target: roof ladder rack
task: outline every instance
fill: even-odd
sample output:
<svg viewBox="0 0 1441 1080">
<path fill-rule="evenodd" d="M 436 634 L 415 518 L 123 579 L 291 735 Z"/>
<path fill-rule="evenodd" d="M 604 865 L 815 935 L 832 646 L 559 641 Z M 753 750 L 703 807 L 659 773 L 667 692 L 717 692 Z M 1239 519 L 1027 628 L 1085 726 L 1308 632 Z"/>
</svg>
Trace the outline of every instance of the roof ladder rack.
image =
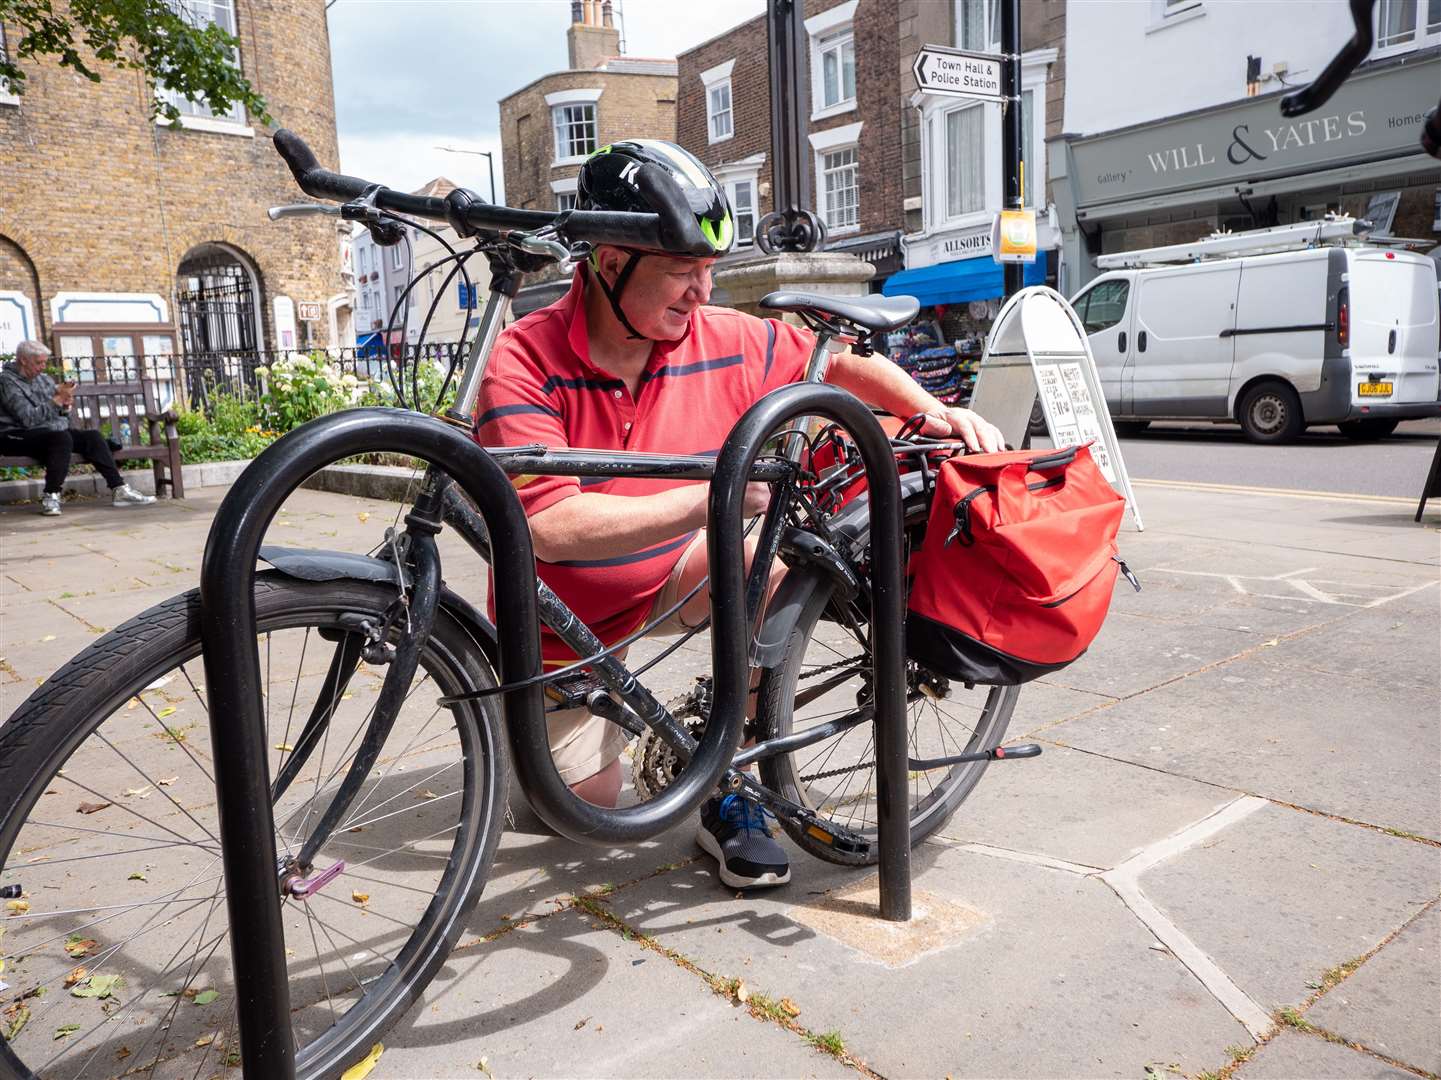
<svg viewBox="0 0 1441 1080">
<path fill-rule="evenodd" d="M 1235 232 L 1218 231 L 1193 242 L 1097 256 L 1094 264 L 1101 270 L 1123 269 L 1197 262 L 1205 259 L 1301 250 L 1315 247 L 1359 242 L 1366 239 L 1373 227 L 1369 220 L 1329 214 L 1321 219 L 1260 229 Z"/>
</svg>

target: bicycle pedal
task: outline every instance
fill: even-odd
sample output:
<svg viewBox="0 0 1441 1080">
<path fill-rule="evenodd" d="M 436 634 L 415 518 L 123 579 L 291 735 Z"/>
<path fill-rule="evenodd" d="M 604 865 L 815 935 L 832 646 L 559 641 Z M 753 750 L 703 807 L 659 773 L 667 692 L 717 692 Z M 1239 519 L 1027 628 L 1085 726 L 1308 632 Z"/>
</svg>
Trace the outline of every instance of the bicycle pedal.
<svg viewBox="0 0 1441 1080">
<path fill-rule="evenodd" d="M 597 691 L 603 691 L 607 688 L 595 675 L 584 672 L 578 672 L 572 675 L 546 683 L 544 689 L 545 697 L 553 702 L 557 710 L 564 710 L 576 708 L 586 708 L 590 696 Z"/>
<path fill-rule="evenodd" d="M 848 854 L 863 856 L 869 852 L 871 846 L 869 841 L 855 833 L 833 826 L 817 816 L 808 813 L 801 815 L 797 815 L 808 836 L 838 851 Z"/>
</svg>

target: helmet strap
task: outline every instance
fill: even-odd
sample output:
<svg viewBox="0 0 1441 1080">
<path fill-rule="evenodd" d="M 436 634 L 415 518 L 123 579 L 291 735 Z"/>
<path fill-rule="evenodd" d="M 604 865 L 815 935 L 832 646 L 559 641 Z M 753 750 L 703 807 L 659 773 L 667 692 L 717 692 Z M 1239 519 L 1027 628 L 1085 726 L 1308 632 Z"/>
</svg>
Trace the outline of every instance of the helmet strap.
<svg viewBox="0 0 1441 1080">
<path fill-rule="evenodd" d="M 607 283 L 597 267 L 594 274 L 596 280 L 610 304 L 613 313 L 617 319 L 628 332 L 630 340 L 646 340 L 633 326 L 623 311 L 620 300 L 626 285 L 642 254 L 640 251 L 630 250 L 628 260 L 618 274 L 613 286 Z"/>
</svg>

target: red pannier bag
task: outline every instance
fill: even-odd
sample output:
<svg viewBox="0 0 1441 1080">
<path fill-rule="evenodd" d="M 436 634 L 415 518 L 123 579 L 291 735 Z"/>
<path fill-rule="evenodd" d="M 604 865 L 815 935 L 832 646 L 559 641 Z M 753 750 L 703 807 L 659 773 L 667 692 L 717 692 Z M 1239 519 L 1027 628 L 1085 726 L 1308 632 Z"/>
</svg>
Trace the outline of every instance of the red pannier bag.
<svg viewBox="0 0 1441 1080">
<path fill-rule="evenodd" d="M 907 655 L 942 674 L 968 682 L 1007 685 L 1028 681 L 1076 661 L 1095 638 L 1107 613 L 1118 571 L 1139 590 L 1139 583 L 1117 555 L 1116 539 L 1126 502 L 1105 480 L 1086 445 L 1057 451 L 989 453 L 952 458 L 940 467 L 924 542 L 911 567 L 914 574 L 906 623 Z"/>
</svg>

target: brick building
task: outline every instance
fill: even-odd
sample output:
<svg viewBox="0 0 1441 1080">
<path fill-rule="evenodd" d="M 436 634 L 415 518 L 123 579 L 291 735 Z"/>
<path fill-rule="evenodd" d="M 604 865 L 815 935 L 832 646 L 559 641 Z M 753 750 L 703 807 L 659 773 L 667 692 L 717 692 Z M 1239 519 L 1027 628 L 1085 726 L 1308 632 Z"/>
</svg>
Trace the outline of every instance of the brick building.
<svg viewBox="0 0 1441 1080">
<path fill-rule="evenodd" d="M 992 105 L 919 92 L 911 70 L 920 47 L 928 44 L 999 53 L 999 11 L 995 0 L 806 0 L 804 7 L 810 202 L 830 230 L 826 249 L 853 252 L 877 267 L 871 288 L 917 295 L 928 308 L 939 305 L 950 337 L 984 328 L 1002 291 L 1002 270 L 990 260 L 989 225 L 1002 200 L 1000 109 Z M 747 238 L 748 224 L 773 209 L 770 163 L 770 109 L 765 16 L 757 17 L 678 56 L 678 140 L 708 164 L 726 184 Z M 1054 245 L 1046 183 L 1045 137 L 1060 133 L 1064 80 L 1060 51 L 1066 33 L 1064 0 L 1027 0 L 1022 5 L 1022 85 L 1028 206 L 1036 206 L 1046 240 Z M 1029 279 L 1045 280 L 1051 262 L 1043 255 Z"/>
<path fill-rule="evenodd" d="M 898 77 L 899 22 L 895 0 L 805 0 L 806 103 L 810 204 L 828 225 L 828 250 L 852 251 L 877 266 L 877 282 L 900 267 L 898 242 L 904 226 L 901 129 L 903 104 Z M 773 209 L 769 85 L 766 18 L 762 14 L 681 54 L 677 59 L 679 87 L 677 140 L 706 163 L 726 186 L 739 225 L 739 259 L 750 245 L 755 222 Z"/>
<path fill-rule="evenodd" d="M 577 177 L 582 160 L 598 147 L 625 138 L 675 139 L 676 117 L 676 65 L 674 60 L 620 56 L 620 34 L 614 25 L 611 0 L 573 0 L 572 23 L 567 33 L 568 70 L 545 75 L 499 101 L 506 201 L 513 207 L 533 209 L 566 209 L 574 206 Z M 515 298 L 515 312 L 520 315 L 552 301 L 566 285 L 551 274 L 541 275 Z"/>
<path fill-rule="evenodd" d="M 148 103 L 155 90 L 138 71 L 120 71 L 87 57 L 104 76 L 96 85 L 50 62 L 28 64 L 25 96 L 0 96 L 0 352 L 24 336 L 46 340 L 63 356 L 245 350 L 331 344 L 350 335 L 350 295 L 341 268 L 348 255 L 349 227 L 339 232 L 334 218 L 302 217 L 271 223 L 266 208 L 304 199 L 263 129 L 239 109 L 218 117 L 204 104 L 180 100 L 181 124 L 176 130 L 149 117 Z M 324 0 L 207 0 L 187 6 L 197 19 L 217 22 L 238 35 L 238 65 L 265 100 L 276 123 L 299 132 L 324 163 L 338 160 Z"/>
</svg>

